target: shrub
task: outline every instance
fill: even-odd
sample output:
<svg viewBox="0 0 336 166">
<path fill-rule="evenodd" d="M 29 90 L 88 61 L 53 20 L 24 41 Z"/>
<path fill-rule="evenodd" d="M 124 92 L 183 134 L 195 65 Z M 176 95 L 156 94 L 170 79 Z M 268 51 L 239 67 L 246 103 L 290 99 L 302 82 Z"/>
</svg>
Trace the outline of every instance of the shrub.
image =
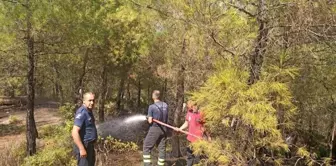
<svg viewBox="0 0 336 166">
<path fill-rule="evenodd" d="M 293 125 L 292 119 L 296 113 L 296 108 L 292 101 L 292 96 L 287 84 L 279 82 L 273 80 L 273 74 L 266 74 L 257 82 L 251 85 L 246 84 L 250 74 L 244 69 L 232 63 L 224 64 L 213 76 L 211 76 L 199 90 L 192 93 L 192 98 L 196 100 L 198 104 L 202 106 L 202 110 L 205 116 L 207 129 L 212 135 L 218 139 L 208 143 L 201 141 L 195 145 L 194 149 L 195 153 L 200 153 L 205 152 L 209 158 L 208 161 L 226 165 L 243 165 L 252 159 L 256 158 L 261 161 L 267 163 L 274 159 L 277 163 L 281 163 L 280 159 L 284 157 L 280 152 L 289 150 L 287 145 L 282 135 L 284 129 L 290 129 Z M 281 123 L 278 119 L 281 112 Z M 234 127 L 229 125 L 234 123 Z"/>
<path fill-rule="evenodd" d="M 135 151 L 139 150 L 138 149 L 138 145 L 133 142 L 122 142 L 110 136 L 109 136 L 104 139 L 104 138 L 99 137 L 97 141 L 96 148 L 98 152 L 109 153 L 119 153 L 117 154 L 123 153 Z"/>
<path fill-rule="evenodd" d="M 65 131 L 64 126 L 56 125 L 46 125 L 41 127 L 39 132 L 39 136 L 41 139 L 46 138 L 50 138 L 56 136 L 54 135 L 59 135 L 63 132 Z"/>
<path fill-rule="evenodd" d="M 71 149 L 70 149 L 66 147 L 57 147 L 50 146 L 52 147 L 45 148 L 41 151 L 35 155 L 30 157 L 25 158 L 23 166 L 38 166 L 53 165 L 66 166 L 64 165 L 70 166 L 74 166 L 76 165 L 76 161 L 75 159 L 71 157 Z"/>
<path fill-rule="evenodd" d="M 23 132 L 25 128 L 26 127 L 22 125 L 10 124 L 0 124 L 0 136 L 4 136 L 8 135 L 19 134 Z"/>
<path fill-rule="evenodd" d="M 18 124 L 22 122 L 20 121 L 22 120 L 18 119 L 18 117 L 14 115 L 10 115 L 9 118 L 8 122 L 9 120 L 9 124 Z"/>
<path fill-rule="evenodd" d="M 71 131 L 73 127 L 74 119 L 75 111 L 74 113 L 75 105 L 70 103 L 65 103 L 65 105 L 61 106 L 59 109 L 60 112 L 65 121 L 65 130 L 69 132 Z"/>
<path fill-rule="evenodd" d="M 76 161 L 73 156 L 72 153 L 72 143 L 71 139 L 70 134 L 66 129 L 66 127 L 61 125 L 46 125 L 48 126 L 43 126 L 40 131 L 41 138 L 43 139 L 42 141 L 44 145 L 43 146 L 41 150 L 35 155 L 30 157 L 25 158 L 23 166 L 33 166 L 56 165 L 67 165 L 69 166 L 76 165 Z"/>
<path fill-rule="evenodd" d="M 69 120 L 73 121 L 75 113 L 74 111 L 75 107 L 75 105 L 70 103 L 65 103 L 64 105 L 59 108 L 59 110 L 62 116 L 66 121 Z"/>
</svg>

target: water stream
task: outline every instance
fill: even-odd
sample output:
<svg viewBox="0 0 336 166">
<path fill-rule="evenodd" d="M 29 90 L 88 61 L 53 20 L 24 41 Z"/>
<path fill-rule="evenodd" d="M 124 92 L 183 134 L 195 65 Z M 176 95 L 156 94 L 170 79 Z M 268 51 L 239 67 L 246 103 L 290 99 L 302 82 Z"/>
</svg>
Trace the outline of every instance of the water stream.
<svg viewBox="0 0 336 166">
<path fill-rule="evenodd" d="M 98 134 L 103 137 L 111 136 L 117 139 L 119 139 L 125 141 L 132 141 L 136 142 L 144 138 L 147 131 L 149 125 L 146 121 L 146 117 L 145 115 L 137 114 L 138 115 L 134 115 L 122 117 L 111 118 L 107 120 L 103 123 L 97 124 Z"/>
</svg>

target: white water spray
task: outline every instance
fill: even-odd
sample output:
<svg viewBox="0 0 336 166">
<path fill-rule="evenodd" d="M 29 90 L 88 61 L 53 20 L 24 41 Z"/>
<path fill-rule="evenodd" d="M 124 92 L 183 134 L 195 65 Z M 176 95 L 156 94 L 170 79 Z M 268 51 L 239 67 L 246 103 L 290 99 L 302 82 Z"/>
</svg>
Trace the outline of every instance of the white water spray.
<svg viewBox="0 0 336 166">
<path fill-rule="evenodd" d="M 144 115 L 135 115 L 130 117 L 129 117 L 124 120 L 125 123 L 130 123 L 144 121 L 146 120 L 146 116 Z"/>
</svg>

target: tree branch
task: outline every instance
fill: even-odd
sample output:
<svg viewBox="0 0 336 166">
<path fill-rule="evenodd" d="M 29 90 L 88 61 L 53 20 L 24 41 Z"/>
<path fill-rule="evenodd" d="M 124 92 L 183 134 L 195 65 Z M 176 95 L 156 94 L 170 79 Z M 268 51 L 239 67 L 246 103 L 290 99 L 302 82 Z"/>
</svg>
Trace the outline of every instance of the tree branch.
<svg viewBox="0 0 336 166">
<path fill-rule="evenodd" d="M 332 36 L 324 34 L 319 33 L 309 29 L 307 29 L 308 32 L 318 37 L 327 38 L 336 38 L 336 34 L 335 36 Z"/>
<path fill-rule="evenodd" d="M 251 12 L 248 11 L 244 8 L 237 6 L 231 3 L 229 3 L 227 4 L 234 8 L 246 14 L 251 17 L 255 17 L 256 15 L 251 13 Z"/>
<path fill-rule="evenodd" d="M 46 52 L 42 53 L 44 52 L 40 53 L 36 53 L 36 55 L 46 55 L 57 54 L 61 55 L 62 54 L 72 54 L 72 51 L 66 52 L 60 52 L 56 51 L 54 52 Z"/>
<path fill-rule="evenodd" d="M 164 12 L 149 5 L 145 5 L 145 6 L 133 1 L 134 0 L 130 0 L 132 3 L 139 7 L 141 7 L 149 9 L 154 10 L 159 13 L 167 17 L 168 17 L 168 14 Z"/>
<path fill-rule="evenodd" d="M 28 7 L 26 5 L 18 1 L 8 0 L 2 0 L 3 2 L 7 2 L 17 4 L 19 4 L 25 7 Z"/>
<path fill-rule="evenodd" d="M 229 53 L 233 56 L 236 54 L 231 51 L 225 48 L 227 47 L 224 46 L 216 40 L 214 32 L 211 32 L 210 38 L 211 37 L 215 43 L 224 49 L 224 51 Z"/>
<path fill-rule="evenodd" d="M 191 22 L 182 18 L 178 18 L 170 15 L 172 13 L 166 12 L 168 11 L 165 12 L 152 6 L 148 5 L 142 5 L 138 3 L 133 1 L 134 0 L 130 0 L 132 3 L 139 7 L 145 8 L 153 10 L 166 17 L 172 18 L 177 20 L 182 21 L 187 24 L 188 24 L 190 23 Z"/>
<path fill-rule="evenodd" d="M 296 166 L 301 159 L 304 159 L 304 157 L 301 157 L 296 161 L 294 166 Z"/>
</svg>

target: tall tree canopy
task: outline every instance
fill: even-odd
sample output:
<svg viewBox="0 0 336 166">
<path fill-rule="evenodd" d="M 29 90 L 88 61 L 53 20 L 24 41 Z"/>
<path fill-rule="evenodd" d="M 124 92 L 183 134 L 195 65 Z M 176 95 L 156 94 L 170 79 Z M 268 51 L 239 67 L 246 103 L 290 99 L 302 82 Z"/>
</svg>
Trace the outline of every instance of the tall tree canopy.
<svg viewBox="0 0 336 166">
<path fill-rule="evenodd" d="M 314 1 L 296 0 L 177 0 L 95 0 L 91 1 L 71 0 L 38 1 L 34 0 L 2 0 L 0 4 L 0 64 L 1 68 L 0 81 L 0 95 L 13 97 L 20 96 L 27 96 L 27 155 L 35 154 L 37 132 L 34 119 L 34 98 L 51 98 L 63 104 L 67 103 L 80 104 L 81 92 L 94 91 L 98 97 L 99 121 L 104 121 L 106 116 L 130 113 L 144 113 L 151 102 L 151 90 L 158 89 L 162 91 L 163 98 L 170 106 L 170 120 L 173 125 L 180 126 L 184 119 L 183 103 L 190 99 L 198 100 L 206 116 L 206 124 L 215 139 L 211 142 L 201 141 L 193 145 L 198 153 L 206 152 L 208 159 L 203 161 L 230 165 L 257 164 L 292 164 L 299 163 L 311 165 L 336 160 L 336 113 L 336 58 L 335 54 L 336 44 L 335 24 L 336 4 L 332 1 L 318 0 Z M 173 156 L 181 156 L 181 137 L 175 134 L 172 139 Z"/>
</svg>

